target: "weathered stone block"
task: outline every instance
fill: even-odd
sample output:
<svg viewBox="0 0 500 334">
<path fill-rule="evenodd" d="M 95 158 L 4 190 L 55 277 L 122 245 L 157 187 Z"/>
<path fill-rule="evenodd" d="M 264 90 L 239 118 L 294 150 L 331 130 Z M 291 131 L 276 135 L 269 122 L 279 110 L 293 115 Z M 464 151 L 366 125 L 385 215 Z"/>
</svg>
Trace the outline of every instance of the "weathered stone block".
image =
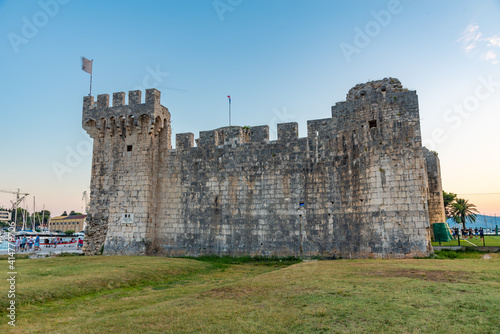
<svg viewBox="0 0 500 334">
<path fill-rule="evenodd" d="M 277 125 L 278 135 L 278 140 L 281 141 L 292 141 L 298 138 L 298 123 L 294 122 L 289 122 L 291 123 L 282 123 Z"/>
</svg>

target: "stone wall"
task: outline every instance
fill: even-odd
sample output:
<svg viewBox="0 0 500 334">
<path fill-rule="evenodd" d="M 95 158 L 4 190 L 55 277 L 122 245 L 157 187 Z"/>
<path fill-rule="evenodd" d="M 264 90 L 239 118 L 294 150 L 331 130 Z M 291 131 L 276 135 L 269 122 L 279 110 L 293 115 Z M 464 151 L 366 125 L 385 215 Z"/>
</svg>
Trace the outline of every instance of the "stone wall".
<svg viewBox="0 0 500 334">
<path fill-rule="evenodd" d="M 307 137 L 299 138 L 297 123 L 278 124 L 278 140 L 269 142 L 269 128 L 265 126 L 245 128 L 236 126 L 201 132 L 194 147 L 194 133 L 176 134 L 176 150 L 170 148 L 170 113 L 159 104 L 159 91 L 148 89 L 147 94 L 154 97 L 154 103 L 134 104 L 142 108 L 138 114 L 131 106 L 107 107 L 105 101 L 95 109 L 90 98 L 84 102 L 84 126 L 94 139 L 94 152 L 91 191 L 91 221 L 86 253 L 93 255 L 104 241 L 104 254 L 225 255 L 278 255 L 393 258 L 424 256 L 431 252 L 429 210 L 428 177 L 440 178 L 439 174 L 427 174 L 421 142 L 417 94 L 403 88 L 397 79 L 390 78 L 356 86 L 348 92 L 346 101 L 332 106 L 332 117 L 308 122 Z M 130 119 L 130 114 L 135 114 L 136 124 L 127 132 L 104 132 L 101 117 Z M 127 145 L 134 145 L 134 153 L 127 152 Z"/>
</svg>

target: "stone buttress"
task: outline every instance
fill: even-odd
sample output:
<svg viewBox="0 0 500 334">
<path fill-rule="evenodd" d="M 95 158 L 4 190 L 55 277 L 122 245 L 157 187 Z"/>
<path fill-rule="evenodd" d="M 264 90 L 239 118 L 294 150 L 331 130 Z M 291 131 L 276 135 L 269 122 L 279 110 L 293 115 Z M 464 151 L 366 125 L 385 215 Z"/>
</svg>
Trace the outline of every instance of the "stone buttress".
<svg viewBox="0 0 500 334">
<path fill-rule="evenodd" d="M 441 176 L 440 162 L 436 152 L 430 151 L 424 147 L 423 150 L 426 163 L 426 169 L 428 176 L 428 198 L 429 216 L 431 228 L 431 234 L 433 234 L 432 224 L 436 223 L 445 223 L 446 219 L 445 215 L 443 194 Z"/>
</svg>

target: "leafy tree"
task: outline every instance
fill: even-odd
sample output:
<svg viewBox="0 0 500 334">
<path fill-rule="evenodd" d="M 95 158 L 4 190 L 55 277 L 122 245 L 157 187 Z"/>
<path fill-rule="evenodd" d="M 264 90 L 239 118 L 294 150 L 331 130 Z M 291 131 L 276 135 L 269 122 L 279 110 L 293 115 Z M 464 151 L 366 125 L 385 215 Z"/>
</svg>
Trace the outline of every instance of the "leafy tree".
<svg viewBox="0 0 500 334">
<path fill-rule="evenodd" d="M 457 194 L 452 193 L 448 193 L 444 191 L 443 190 L 443 194 L 444 206 L 446 218 L 452 218 L 453 216 L 451 212 L 452 211 L 452 207 L 451 204 L 453 203 L 457 196 Z"/>
<path fill-rule="evenodd" d="M 73 230 L 66 230 L 64 233 L 69 236 L 70 235 L 72 235 L 76 232 Z"/>
<path fill-rule="evenodd" d="M 70 216 L 78 215 L 82 215 L 83 214 L 79 212 L 75 212 L 74 210 L 72 210 L 69 215 Z"/>
<path fill-rule="evenodd" d="M 26 227 L 29 228 L 31 227 L 32 217 L 32 216 L 26 209 L 18 207 L 17 210 L 7 210 L 11 212 L 11 222 L 17 221 L 16 228 L 21 228 L 23 224 L 23 217 L 25 217 L 26 223 Z M 17 213 L 17 218 L 16 215 L 16 211 Z"/>
<path fill-rule="evenodd" d="M 68 216 L 67 212 L 65 210 L 61 216 Z"/>
<path fill-rule="evenodd" d="M 40 211 L 35 213 L 36 217 L 36 222 L 39 223 L 43 224 L 47 224 L 50 218 L 51 213 L 47 210 L 43 210 L 45 211 Z"/>
<path fill-rule="evenodd" d="M 34 215 L 23 208 L 19 207 L 18 206 L 17 210 L 17 222 L 16 227 L 18 228 L 22 227 L 23 221 L 23 216 L 27 217 L 26 218 L 26 225 L 31 228 Z M 47 210 L 43 210 L 35 213 L 35 220 L 36 224 L 35 228 L 40 226 L 40 224 L 47 224 L 50 218 L 51 213 Z M 11 218 L 10 222 L 14 222 L 16 215 L 14 209 L 4 209 L 2 210 L 11 212 Z"/>
<path fill-rule="evenodd" d="M 462 225 L 465 230 L 466 221 L 473 223 L 476 221 L 477 215 L 479 212 L 474 204 L 467 202 L 469 201 L 464 199 L 458 198 L 454 199 L 456 200 L 451 205 L 452 209 L 451 210 L 452 217 L 455 222 Z"/>
</svg>

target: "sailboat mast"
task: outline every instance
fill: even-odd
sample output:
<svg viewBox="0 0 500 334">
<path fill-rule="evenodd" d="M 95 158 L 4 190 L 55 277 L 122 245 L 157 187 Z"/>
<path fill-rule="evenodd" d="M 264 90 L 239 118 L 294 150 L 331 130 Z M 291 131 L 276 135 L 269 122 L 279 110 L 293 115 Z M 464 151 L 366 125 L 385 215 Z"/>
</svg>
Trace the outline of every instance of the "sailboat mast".
<svg viewBox="0 0 500 334">
<path fill-rule="evenodd" d="M 27 205 L 26 201 L 23 199 L 24 204 L 26 205 L 24 205 L 23 216 L 22 214 L 23 220 L 23 225 L 22 230 L 24 231 L 26 228 L 26 214 L 28 206 Z"/>
<path fill-rule="evenodd" d="M 18 191 L 16 195 L 16 201 L 14 205 L 14 215 L 15 215 L 14 217 L 15 229 L 17 229 L 17 208 L 19 203 L 19 199 L 20 189 L 18 189 Z"/>
<path fill-rule="evenodd" d="M 45 205 L 44 203 L 42 211 L 42 220 L 40 224 L 42 225 L 40 226 L 45 226 L 44 221 L 44 215 L 45 217 L 44 213 L 45 209 L 44 211 Z"/>
<path fill-rule="evenodd" d="M 35 196 L 33 196 L 33 214 L 32 227 L 32 231 L 35 231 L 36 221 L 35 222 L 36 217 L 35 216 L 36 211 L 35 207 L 36 209 L 35 202 Z"/>
</svg>

